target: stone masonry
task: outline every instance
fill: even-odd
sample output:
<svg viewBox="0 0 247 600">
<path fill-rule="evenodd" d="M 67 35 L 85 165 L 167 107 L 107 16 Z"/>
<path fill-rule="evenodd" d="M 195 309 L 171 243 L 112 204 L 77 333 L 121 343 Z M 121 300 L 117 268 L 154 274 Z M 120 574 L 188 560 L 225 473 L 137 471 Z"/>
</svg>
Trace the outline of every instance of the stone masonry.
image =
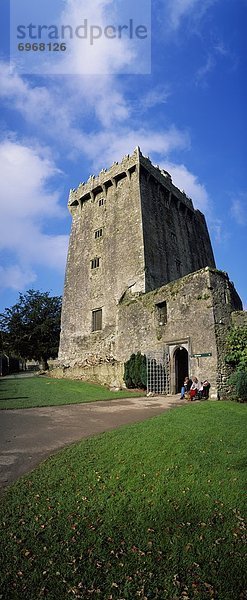
<svg viewBox="0 0 247 600">
<path fill-rule="evenodd" d="M 226 336 L 231 325 L 232 311 L 242 309 L 241 301 L 225 273 L 207 267 L 203 269 L 142 296 L 134 298 L 126 298 L 119 307 L 117 356 L 124 362 L 129 358 L 130 354 L 139 350 L 144 354 L 149 350 L 166 350 L 169 356 L 170 392 L 175 393 L 179 391 L 176 379 L 176 362 L 179 358 L 179 351 L 184 348 L 188 354 L 188 372 L 198 377 L 200 381 L 208 378 L 211 383 L 211 396 L 215 398 L 224 391 L 228 374 L 228 370 L 224 360 Z M 160 306 L 166 306 L 166 316 L 160 321 Z M 210 354 L 210 356 L 195 357 L 198 354 Z M 131 332 L 135 332 L 134 340 Z"/>
<path fill-rule="evenodd" d="M 188 352 L 188 367 L 190 374 L 210 379 L 214 398 L 223 388 L 227 375 L 223 358 L 225 334 L 230 325 L 232 311 L 242 311 L 241 302 L 226 274 L 216 270 L 211 244 L 205 219 L 201 212 L 194 209 L 192 201 L 174 185 L 169 174 L 154 166 L 137 147 L 132 156 L 126 156 L 120 164 L 116 163 L 107 171 L 103 169 L 98 177 L 92 177 L 70 193 L 68 206 L 72 216 L 72 227 L 68 255 L 63 302 L 59 360 L 59 369 L 52 374 L 67 376 L 72 374 L 111 385 L 123 385 L 123 364 L 133 352 L 163 349 L 169 357 L 170 394 L 177 392 L 180 383 L 176 374 L 178 367 L 178 348 Z M 203 352 L 211 353 L 209 358 L 198 358 L 191 356 Z"/>
</svg>

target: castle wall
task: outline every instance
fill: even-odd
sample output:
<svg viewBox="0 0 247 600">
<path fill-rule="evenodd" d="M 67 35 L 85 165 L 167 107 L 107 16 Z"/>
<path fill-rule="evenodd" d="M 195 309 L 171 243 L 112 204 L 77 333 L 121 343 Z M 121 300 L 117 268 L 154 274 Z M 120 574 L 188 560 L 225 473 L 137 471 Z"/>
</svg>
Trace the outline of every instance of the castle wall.
<svg viewBox="0 0 247 600">
<path fill-rule="evenodd" d="M 91 179 L 88 185 L 80 187 L 70 198 L 70 207 L 73 218 L 66 273 L 62 317 L 62 325 L 59 358 L 63 359 L 89 352 L 94 353 L 98 350 L 104 358 L 114 354 L 117 303 L 129 287 L 134 291 L 145 291 L 142 221 L 139 185 L 139 173 L 136 165 L 132 165 L 130 170 L 114 167 L 111 179 L 103 174 L 98 180 Z M 92 332 L 92 311 L 102 309 L 102 330 Z M 93 260 L 98 260 L 97 268 L 92 268 Z"/>
<path fill-rule="evenodd" d="M 226 273 L 212 270 L 209 274 L 210 280 L 210 285 L 213 295 L 213 307 L 215 327 L 215 335 L 217 347 L 217 377 L 216 381 L 217 387 L 223 395 L 228 389 L 228 384 L 227 382 L 232 370 L 225 362 L 225 357 L 227 352 L 226 343 L 228 333 L 232 325 L 232 322 L 234 311 L 242 311 L 242 303 L 233 285 L 230 281 Z"/>
<path fill-rule="evenodd" d="M 146 292 L 207 266 L 215 267 L 215 263 L 210 240 L 204 216 L 198 210 L 194 210 L 192 202 L 171 183 L 171 179 L 164 176 L 156 167 L 156 169 L 145 158 L 141 159 L 140 184 L 143 218 L 143 229 L 146 272 Z"/>
<path fill-rule="evenodd" d="M 232 320 L 232 325 L 238 327 L 247 327 L 247 311 L 242 311 L 238 308 L 236 308 L 236 312 L 233 312 L 231 316 Z"/>
<path fill-rule="evenodd" d="M 72 225 L 67 263 L 63 302 L 59 358 L 66 359 L 88 352 L 95 353 L 100 346 L 101 357 L 107 357 L 115 354 L 115 334 L 118 302 L 129 288 L 133 292 L 145 292 L 177 279 L 206 265 L 214 266 L 213 254 L 204 217 L 199 211 L 195 211 L 191 200 L 173 184 L 169 174 L 152 165 L 151 161 L 143 156 L 138 147 L 132 156 L 126 156 L 120 164 L 116 163 L 107 171 L 103 169 L 97 177 L 92 176 L 70 193 L 69 206 L 72 216 Z M 93 322 L 93 311 L 102 311 L 102 327 L 100 331 L 94 331 Z"/>
<path fill-rule="evenodd" d="M 151 351 L 159 350 L 163 351 L 168 350 L 170 362 L 171 380 L 171 392 L 175 394 L 174 364 L 174 349 L 181 347 L 186 348 L 189 354 L 189 376 L 196 376 L 200 380 L 209 379 L 211 383 L 211 397 L 217 397 L 218 393 L 224 393 L 228 372 L 224 359 L 226 352 L 225 340 L 231 324 L 231 312 L 237 307 L 241 309 L 241 302 L 226 274 L 206 268 L 137 298 L 126 298 L 119 307 L 118 322 L 118 336 L 116 346 L 116 356 L 119 361 L 126 362 L 132 353 L 140 351 L 145 354 Z M 167 316 L 167 322 L 161 325 L 158 316 L 158 304 L 166 302 Z M 207 353 L 211 356 L 196 357 L 192 355 Z M 231 302 L 234 294 L 235 303 Z"/>
<path fill-rule="evenodd" d="M 148 293 L 132 295 L 130 291 L 122 299 L 117 308 L 117 326 L 112 332 L 114 343 L 114 355 L 108 357 L 105 351 L 105 341 L 100 331 L 95 336 L 95 346 L 92 345 L 92 337 L 80 339 L 81 346 L 73 360 L 66 364 L 61 372 L 55 371 L 56 376 L 76 376 L 111 385 L 122 385 L 123 366 L 133 353 L 140 351 L 144 354 L 155 351 L 160 351 L 168 354 L 169 360 L 170 393 L 176 393 L 175 382 L 175 351 L 182 347 L 188 351 L 189 376 L 197 376 L 199 380 L 209 379 L 211 384 L 210 394 L 212 398 L 224 397 L 227 387 L 227 379 L 230 373 L 229 368 L 225 363 L 226 345 L 226 338 L 235 314 L 237 322 L 243 321 L 241 312 L 242 304 L 233 286 L 229 281 L 227 274 L 207 267 Z M 160 306 L 166 306 L 165 319 L 160 317 Z M 208 354 L 208 356 L 195 356 L 201 354 Z M 70 364 L 71 370 L 67 368 Z"/>
<path fill-rule="evenodd" d="M 69 206 L 72 216 L 72 227 L 68 255 L 63 302 L 59 358 L 63 369 L 93 369 L 95 378 L 98 367 L 105 377 L 103 363 L 120 365 L 118 372 L 122 372 L 123 364 L 133 352 L 159 350 L 168 351 L 171 370 L 171 391 L 174 392 L 174 359 L 176 348 L 182 347 L 188 351 L 190 374 L 203 378 L 210 377 L 214 395 L 224 388 L 228 371 L 224 363 L 225 339 L 230 324 L 232 311 L 241 308 L 239 299 L 227 276 L 214 269 L 214 259 L 205 219 L 201 212 L 194 209 L 191 199 L 173 185 L 170 175 L 156 167 L 136 149 L 132 156 L 126 156 L 120 164 L 116 163 L 107 171 L 103 170 L 97 177 L 91 177 L 70 193 Z M 161 325 L 158 316 L 162 302 L 167 311 L 166 322 Z M 95 310 L 103 313 L 101 326 L 94 327 Z M 193 354 L 210 353 L 207 357 L 194 357 Z"/>
</svg>

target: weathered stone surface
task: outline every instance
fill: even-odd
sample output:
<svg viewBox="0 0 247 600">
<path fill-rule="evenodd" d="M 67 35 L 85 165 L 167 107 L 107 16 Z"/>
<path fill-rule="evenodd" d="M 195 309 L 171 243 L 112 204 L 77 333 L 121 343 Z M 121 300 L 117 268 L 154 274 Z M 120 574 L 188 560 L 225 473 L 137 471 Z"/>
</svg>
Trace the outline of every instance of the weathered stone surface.
<svg viewBox="0 0 247 600">
<path fill-rule="evenodd" d="M 80 380 L 109 386 L 109 382 L 112 389 L 122 389 L 126 387 L 123 381 L 124 365 L 119 362 L 113 362 L 111 363 L 101 363 L 90 366 L 83 364 L 74 363 L 69 367 L 62 366 L 53 368 L 49 373 L 51 377 L 57 378 L 80 379 Z"/>
<path fill-rule="evenodd" d="M 67 264 L 62 316 L 62 328 L 59 357 L 63 359 L 77 354 L 81 341 L 84 349 L 88 345 L 88 351 L 95 349 L 99 343 L 101 355 L 114 355 L 114 344 L 118 303 L 127 291 L 144 293 L 207 265 L 215 266 L 210 240 L 204 218 L 200 211 L 195 211 L 191 200 L 173 185 L 170 176 L 165 175 L 136 149 L 132 157 L 125 157 L 119 165 L 115 164 L 107 171 L 101 172 L 98 177 L 92 178 L 70 193 L 69 204 L 73 219 Z M 102 307 L 103 317 L 103 332 L 99 335 L 92 332 L 92 311 Z M 99 258 L 99 268 L 91 269 L 91 261 L 95 258 Z M 102 230 L 101 237 L 95 237 L 95 232 Z"/>
<path fill-rule="evenodd" d="M 239 327 L 247 326 L 247 311 L 237 311 L 233 313 L 232 314 L 232 325 Z"/>
<path fill-rule="evenodd" d="M 123 365 L 133 352 L 163 350 L 169 358 L 170 380 L 170 393 L 178 392 L 177 359 L 177 350 L 182 347 L 188 354 L 188 373 L 201 379 L 210 378 L 212 395 L 216 397 L 225 387 L 228 373 L 224 360 L 226 335 L 231 323 L 231 313 L 242 308 L 241 302 L 226 273 L 216 271 L 211 244 L 204 216 L 194 208 L 191 200 L 173 184 L 170 175 L 156 167 L 137 148 L 132 156 L 126 156 L 120 164 L 116 163 L 107 171 L 103 170 L 98 177 L 92 177 L 70 193 L 69 206 L 72 216 L 72 226 L 67 264 L 62 315 L 62 324 L 59 355 L 60 368 L 52 372 L 66 377 L 71 375 L 119 387 L 122 383 Z M 102 324 L 97 331 L 92 331 L 93 311 L 102 310 Z M 165 321 L 161 326 L 159 321 L 161 306 L 166 310 Z M 210 353 L 208 357 L 196 357 L 192 355 Z"/>
<path fill-rule="evenodd" d="M 171 378 L 171 393 L 176 393 L 175 353 L 178 348 L 182 347 L 188 351 L 189 359 L 189 374 L 197 376 L 200 381 L 208 378 L 211 383 L 211 396 L 216 398 L 218 393 L 224 390 L 223 380 L 228 374 L 227 368 L 224 361 L 226 336 L 231 324 L 231 314 L 234 309 L 241 308 L 241 302 L 226 274 L 209 268 L 206 268 L 140 297 L 125 299 L 119 307 L 118 326 L 118 335 L 116 347 L 116 355 L 119 360 L 126 361 L 132 352 L 140 351 L 145 354 L 150 351 L 167 348 L 169 353 Z M 160 325 L 157 321 L 157 305 L 166 302 L 167 310 L 167 323 Z M 191 355 L 209 353 L 213 356 L 201 357 L 195 357 Z"/>
</svg>

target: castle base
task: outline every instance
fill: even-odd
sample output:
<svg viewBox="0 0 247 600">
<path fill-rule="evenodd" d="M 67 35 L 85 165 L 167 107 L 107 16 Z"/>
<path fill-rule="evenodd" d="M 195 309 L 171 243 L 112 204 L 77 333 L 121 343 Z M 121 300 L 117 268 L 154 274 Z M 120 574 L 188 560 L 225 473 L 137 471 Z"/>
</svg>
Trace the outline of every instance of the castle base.
<svg viewBox="0 0 247 600">
<path fill-rule="evenodd" d="M 73 379 L 104 385 L 110 388 L 119 389 L 126 388 L 123 378 L 124 370 L 124 364 L 119 362 L 103 363 L 91 366 L 84 366 L 77 364 L 70 366 L 63 365 L 57 361 L 49 361 L 49 376 L 54 378 Z"/>
</svg>

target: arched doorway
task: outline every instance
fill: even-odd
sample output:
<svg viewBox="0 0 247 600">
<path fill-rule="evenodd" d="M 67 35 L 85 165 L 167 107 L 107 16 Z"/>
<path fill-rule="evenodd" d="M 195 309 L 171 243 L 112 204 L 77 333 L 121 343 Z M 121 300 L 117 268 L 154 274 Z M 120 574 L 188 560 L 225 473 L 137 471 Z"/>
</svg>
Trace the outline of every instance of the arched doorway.
<svg viewBox="0 0 247 600">
<path fill-rule="evenodd" d="M 175 385 L 176 393 L 179 393 L 184 382 L 185 377 L 188 376 L 188 353 L 186 349 L 182 347 L 178 347 L 180 348 L 177 348 L 174 354 L 175 370 Z"/>
</svg>

